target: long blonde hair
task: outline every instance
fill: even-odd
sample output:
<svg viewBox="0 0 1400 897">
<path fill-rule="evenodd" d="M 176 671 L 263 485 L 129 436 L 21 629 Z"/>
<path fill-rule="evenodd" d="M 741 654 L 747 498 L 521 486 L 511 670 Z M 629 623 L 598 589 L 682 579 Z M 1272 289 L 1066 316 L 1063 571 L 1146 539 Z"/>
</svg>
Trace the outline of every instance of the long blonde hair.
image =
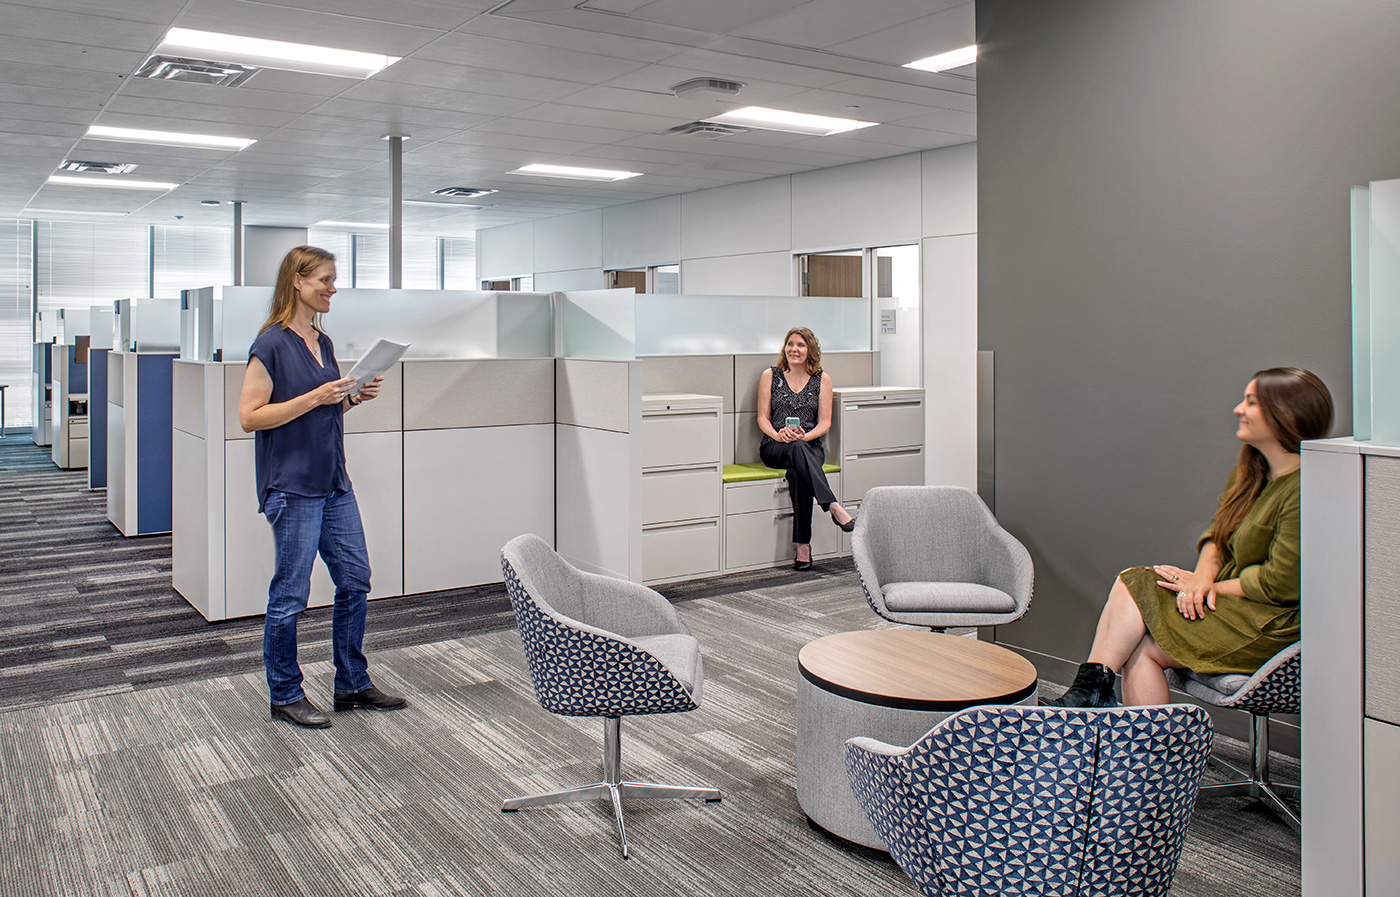
<svg viewBox="0 0 1400 897">
<path fill-rule="evenodd" d="M 820 344 L 814 333 L 806 327 L 794 327 L 788 331 L 784 337 L 777 364 L 778 370 L 782 372 L 788 371 L 789 367 L 786 357 L 785 347 L 787 342 L 794 333 L 801 336 L 806 344 L 808 352 L 805 364 L 808 374 L 815 377 L 822 373 Z"/>
<path fill-rule="evenodd" d="M 296 287 L 296 276 L 309 277 L 321 264 L 335 262 L 334 254 L 317 247 L 303 245 L 291 249 L 281 262 L 271 304 L 270 314 L 260 329 L 259 334 L 276 325 L 288 327 L 295 317 L 298 303 L 298 293 Z M 313 317 L 313 327 L 320 332 L 319 315 Z"/>
<path fill-rule="evenodd" d="M 1293 454 L 1299 454 L 1301 441 L 1326 437 L 1331 427 L 1334 411 L 1330 393 L 1320 378 L 1308 371 L 1293 366 L 1259 371 L 1254 376 L 1261 415 L 1283 448 Z M 1230 555 L 1229 540 L 1267 483 L 1269 471 L 1267 459 L 1258 449 L 1246 444 L 1241 448 L 1232 477 L 1232 482 L 1211 523 L 1209 538 L 1225 558 Z"/>
</svg>

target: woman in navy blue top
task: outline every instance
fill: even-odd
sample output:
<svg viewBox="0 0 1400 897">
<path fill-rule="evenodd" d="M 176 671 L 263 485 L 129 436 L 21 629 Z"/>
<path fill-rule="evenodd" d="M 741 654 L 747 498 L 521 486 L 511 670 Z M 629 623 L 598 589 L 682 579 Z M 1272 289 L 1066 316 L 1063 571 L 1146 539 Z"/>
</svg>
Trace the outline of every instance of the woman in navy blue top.
<svg viewBox="0 0 1400 897">
<path fill-rule="evenodd" d="M 254 432 L 259 508 L 272 526 L 276 548 L 276 568 L 271 582 L 264 634 L 264 657 L 270 693 L 272 718 L 314 728 L 330 727 L 332 721 L 305 697 L 297 654 L 297 622 L 309 599 L 312 566 L 319 551 L 336 586 L 332 620 L 335 674 L 333 704 L 336 711 L 362 707 L 389 711 L 406 705 L 405 699 L 379 691 L 371 684 L 362 648 L 370 577 L 366 543 L 356 500 L 345 466 L 343 412 L 378 395 L 382 377 L 366 383 L 351 396 L 352 378 L 341 378 L 331 339 L 319 328 L 319 316 L 329 311 L 336 277 L 335 256 L 319 248 L 302 245 L 290 251 L 281 263 L 269 318 L 251 347 L 240 402 L 240 422 L 245 432 Z"/>
</svg>

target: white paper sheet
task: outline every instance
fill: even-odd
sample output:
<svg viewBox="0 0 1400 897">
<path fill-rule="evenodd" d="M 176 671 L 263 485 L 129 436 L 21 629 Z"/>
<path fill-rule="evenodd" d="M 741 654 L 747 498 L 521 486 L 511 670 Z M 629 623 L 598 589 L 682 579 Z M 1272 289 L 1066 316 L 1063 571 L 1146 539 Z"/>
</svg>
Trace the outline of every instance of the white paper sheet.
<svg viewBox="0 0 1400 897">
<path fill-rule="evenodd" d="M 355 378 L 356 382 L 352 385 L 350 391 L 353 396 L 365 383 L 382 374 L 399 361 L 411 344 L 401 344 L 380 338 L 373 343 L 365 354 L 345 376 Z"/>
</svg>

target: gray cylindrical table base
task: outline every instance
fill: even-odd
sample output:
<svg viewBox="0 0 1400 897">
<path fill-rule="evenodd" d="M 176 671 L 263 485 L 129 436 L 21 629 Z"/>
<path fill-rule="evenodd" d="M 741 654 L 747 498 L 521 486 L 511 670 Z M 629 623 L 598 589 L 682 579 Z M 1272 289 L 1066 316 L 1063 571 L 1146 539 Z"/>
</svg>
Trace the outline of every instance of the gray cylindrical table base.
<svg viewBox="0 0 1400 897">
<path fill-rule="evenodd" d="M 957 710 L 928 711 L 900 709 L 861 702 L 832 693 L 814 685 L 803 676 L 798 678 L 796 767 L 798 803 L 810 820 L 832 834 L 853 842 L 879 850 L 887 849 L 867 819 L 851 789 L 844 765 L 844 743 L 852 737 L 865 736 L 899 746 L 911 744 Z M 1037 699 L 1033 693 L 1018 704 L 1034 706 Z"/>
</svg>

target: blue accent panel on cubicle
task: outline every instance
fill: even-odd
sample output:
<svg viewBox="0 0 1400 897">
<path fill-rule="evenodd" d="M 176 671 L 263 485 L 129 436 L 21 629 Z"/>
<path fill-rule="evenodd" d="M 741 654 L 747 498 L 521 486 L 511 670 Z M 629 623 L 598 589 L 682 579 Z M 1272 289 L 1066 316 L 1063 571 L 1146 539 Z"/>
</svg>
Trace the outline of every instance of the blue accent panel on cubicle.
<svg viewBox="0 0 1400 897">
<path fill-rule="evenodd" d="M 87 376 L 88 364 L 77 362 L 77 346 L 67 346 L 68 379 L 67 377 L 68 389 L 70 394 L 79 392 L 78 387 L 87 382 Z"/>
<path fill-rule="evenodd" d="M 169 532 L 172 528 L 173 361 L 177 354 L 137 354 L 137 383 L 138 395 L 135 422 L 128 418 L 128 426 L 136 426 L 136 468 L 137 510 L 135 532 L 139 534 Z"/>
<path fill-rule="evenodd" d="M 89 489 L 105 488 L 107 484 L 107 362 L 108 349 L 90 349 L 88 369 L 89 471 Z"/>
</svg>

